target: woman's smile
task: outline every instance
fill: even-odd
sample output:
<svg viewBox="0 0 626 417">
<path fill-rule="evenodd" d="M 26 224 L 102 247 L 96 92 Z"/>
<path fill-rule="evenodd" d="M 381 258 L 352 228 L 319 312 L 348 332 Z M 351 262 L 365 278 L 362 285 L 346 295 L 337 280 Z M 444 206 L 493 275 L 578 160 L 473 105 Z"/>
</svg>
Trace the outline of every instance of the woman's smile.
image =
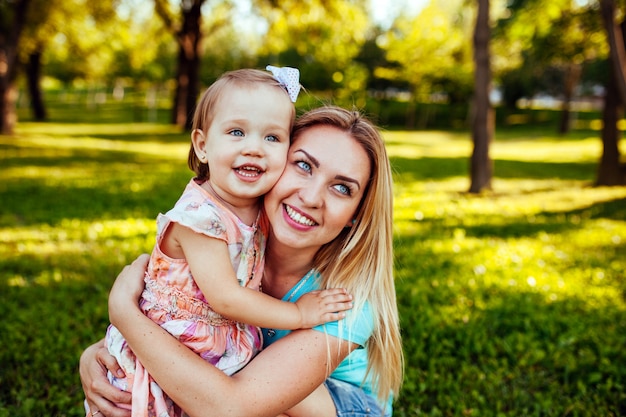
<svg viewBox="0 0 626 417">
<path fill-rule="evenodd" d="M 315 226 L 317 223 L 305 215 L 300 213 L 294 208 L 288 205 L 284 204 L 285 210 L 288 217 L 292 220 L 300 225 L 307 226 Z"/>
</svg>

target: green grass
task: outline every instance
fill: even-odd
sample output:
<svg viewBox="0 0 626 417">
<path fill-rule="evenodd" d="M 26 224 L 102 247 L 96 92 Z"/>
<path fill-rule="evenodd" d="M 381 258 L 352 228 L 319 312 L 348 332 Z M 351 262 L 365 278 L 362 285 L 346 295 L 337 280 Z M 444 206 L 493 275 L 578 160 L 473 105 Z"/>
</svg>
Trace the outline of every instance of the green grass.
<svg viewBox="0 0 626 417">
<path fill-rule="evenodd" d="M 596 131 L 578 131 L 567 137 L 555 137 L 550 130 L 518 127 L 500 131 L 492 148 L 495 168 L 494 192 L 468 196 L 468 157 L 472 148 L 467 132 L 384 132 L 395 171 L 395 237 L 397 285 L 406 359 L 406 380 L 394 413 L 399 416 L 618 416 L 626 413 L 626 187 L 592 188 L 601 148 Z M 74 123 L 58 115 L 52 123 L 20 122 L 16 137 L 0 137 L 0 353 L 0 416 L 84 416 L 77 364 L 83 347 L 103 336 L 107 324 L 106 297 L 112 281 L 123 265 L 153 246 L 156 214 L 169 208 L 191 176 L 185 165 L 189 137 L 167 125 L 125 121 L 116 108 L 109 118 L 106 106 L 97 110 L 65 111 Z"/>
</svg>

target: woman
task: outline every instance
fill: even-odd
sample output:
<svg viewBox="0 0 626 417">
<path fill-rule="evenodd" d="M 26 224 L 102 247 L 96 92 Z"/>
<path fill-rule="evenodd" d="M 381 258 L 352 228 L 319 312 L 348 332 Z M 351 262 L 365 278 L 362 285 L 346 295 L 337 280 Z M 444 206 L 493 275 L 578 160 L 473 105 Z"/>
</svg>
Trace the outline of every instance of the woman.
<svg viewBox="0 0 626 417">
<path fill-rule="evenodd" d="M 319 288 L 346 288 L 353 296 L 354 304 L 346 319 L 313 329 L 285 332 L 266 329 L 264 333 L 266 348 L 238 373 L 229 377 L 206 363 L 147 319 L 136 306 L 143 285 L 141 260 L 124 270 L 112 288 L 109 303 L 111 320 L 120 330 L 146 368 L 165 391 L 191 416 L 274 416 L 282 412 L 292 416 L 334 416 L 361 407 L 361 415 L 391 415 L 392 394 L 397 394 L 402 380 L 402 354 L 393 276 L 392 241 L 392 185 L 390 168 L 383 141 L 375 127 L 358 113 L 334 107 L 324 107 L 304 113 L 295 124 L 286 168 L 281 178 L 264 199 L 265 216 L 271 227 L 267 246 L 262 290 L 276 298 L 294 302 L 302 293 Z M 104 368 L 118 369 L 97 343 L 86 350 L 81 359 L 81 376 L 91 411 L 111 417 L 125 415 L 110 402 L 129 402 L 124 394 L 105 389 Z"/>
</svg>

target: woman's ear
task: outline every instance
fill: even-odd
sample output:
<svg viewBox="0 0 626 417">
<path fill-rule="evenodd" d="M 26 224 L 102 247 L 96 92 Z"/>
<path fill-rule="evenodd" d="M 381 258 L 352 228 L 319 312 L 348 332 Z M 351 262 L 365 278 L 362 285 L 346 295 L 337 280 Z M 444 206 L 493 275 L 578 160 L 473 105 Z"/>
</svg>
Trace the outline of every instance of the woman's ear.
<svg viewBox="0 0 626 417">
<path fill-rule="evenodd" d="M 192 131 L 191 136 L 192 143 L 196 155 L 201 162 L 207 162 L 206 149 L 206 143 L 207 141 L 205 133 L 201 129 L 196 129 Z"/>
<path fill-rule="evenodd" d="M 351 227 L 355 225 L 356 223 L 356 219 L 352 219 L 351 221 L 346 224 L 346 227 Z"/>
</svg>

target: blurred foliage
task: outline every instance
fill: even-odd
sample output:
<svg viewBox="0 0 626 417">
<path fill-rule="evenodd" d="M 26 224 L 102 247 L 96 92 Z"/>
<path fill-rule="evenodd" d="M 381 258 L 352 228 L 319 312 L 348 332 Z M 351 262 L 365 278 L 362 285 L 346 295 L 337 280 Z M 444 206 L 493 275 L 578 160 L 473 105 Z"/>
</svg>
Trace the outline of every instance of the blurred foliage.
<svg viewBox="0 0 626 417">
<path fill-rule="evenodd" d="M 523 97 L 531 97 L 536 94 L 547 94 L 557 97 L 563 97 L 568 74 L 574 69 L 582 72 L 582 82 L 578 79 L 575 84 L 581 86 L 580 93 L 591 95 L 595 93 L 588 88 L 606 84 L 606 72 L 594 74 L 589 68 L 605 62 L 608 52 L 608 46 L 600 17 L 597 2 L 579 2 L 568 0 L 545 2 L 538 0 L 517 0 L 510 2 L 506 10 L 497 21 L 493 42 L 495 72 L 503 90 L 504 100 L 508 107 L 515 108 L 517 100 Z"/>
<path fill-rule="evenodd" d="M 473 27 L 472 9 L 465 7 L 463 0 L 451 1 L 436 1 L 431 1 L 416 17 L 404 16 L 398 17 L 393 26 L 380 40 L 382 48 L 387 51 L 387 58 L 390 62 L 399 64 L 394 67 L 378 67 L 375 72 L 379 77 L 391 80 L 400 80 L 409 83 L 418 101 L 430 101 L 433 93 L 442 93 L 447 95 L 451 103 L 468 101 L 471 91 L 473 68 L 471 46 Z"/>
<path fill-rule="evenodd" d="M 422 103 L 468 103 L 473 89 L 471 43 L 475 11 L 472 2 L 431 0 L 418 7 L 406 0 L 389 6 L 387 20 L 376 19 L 367 0 L 254 0 L 233 2 L 212 0 L 204 3 L 202 22 L 202 56 L 200 72 L 203 86 L 207 86 L 225 71 L 243 67 L 264 67 L 268 64 L 295 66 L 301 69 L 303 85 L 309 90 L 345 105 L 352 104 L 362 107 L 368 98 L 401 98 Z M 29 27 L 22 36 L 21 51 L 24 55 L 40 48 L 44 53 L 44 74 L 66 84 L 91 85 L 95 87 L 129 85 L 146 88 L 164 88 L 172 79 L 176 63 L 177 45 L 175 39 L 180 3 L 142 0 L 118 0 L 104 4 L 75 0 L 60 2 L 55 0 L 32 8 Z M 493 0 L 493 37 L 492 42 L 494 85 L 503 89 L 505 99 L 513 108 L 519 98 L 544 93 L 558 96 L 562 92 L 568 69 L 573 65 L 582 66 L 582 93 L 594 94 L 605 81 L 605 72 L 594 70 L 603 66 L 607 55 L 606 41 L 595 2 L 528 0 L 505 1 Z"/>
</svg>

